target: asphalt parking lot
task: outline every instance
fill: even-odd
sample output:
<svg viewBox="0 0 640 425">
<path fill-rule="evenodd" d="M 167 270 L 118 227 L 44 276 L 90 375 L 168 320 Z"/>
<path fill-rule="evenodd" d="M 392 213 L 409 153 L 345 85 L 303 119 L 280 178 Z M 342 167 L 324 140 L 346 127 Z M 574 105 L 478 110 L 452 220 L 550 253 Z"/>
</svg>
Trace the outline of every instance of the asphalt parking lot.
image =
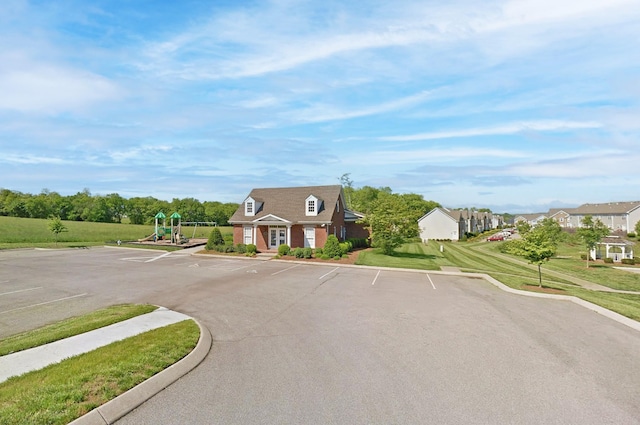
<svg viewBox="0 0 640 425">
<path fill-rule="evenodd" d="M 194 256 L 188 254 L 106 248 L 82 250 L 36 251 L 32 250 L 0 252 L 0 337 L 113 304 L 128 302 L 154 303 L 193 316 L 210 330 L 214 340 L 210 354 L 200 366 L 117 423 L 121 424 L 302 423 L 536 423 L 572 424 L 640 423 L 640 333 L 572 303 L 525 297 L 504 292 L 482 280 L 441 274 L 273 261 Z"/>
</svg>

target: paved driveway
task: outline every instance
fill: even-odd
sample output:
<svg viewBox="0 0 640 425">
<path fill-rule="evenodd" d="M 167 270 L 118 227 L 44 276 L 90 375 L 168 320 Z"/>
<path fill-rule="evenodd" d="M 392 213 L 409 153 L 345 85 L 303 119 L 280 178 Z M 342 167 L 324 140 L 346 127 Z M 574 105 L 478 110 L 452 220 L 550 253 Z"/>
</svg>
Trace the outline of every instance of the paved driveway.
<svg viewBox="0 0 640 425">
<path fill-rule="evenodd" d="M 105 248 L 73 251 L 26 251 L 0 252 L 0 337 L 44 323 L 119 302 L 149 302 L 194 316 L 209 328 L 215 340 L 210 354 L 200 366 L 123 419 L 117 424 L 310 423 L 336 424 L 357 423 L 474 423 L 565 424 L 640 423 L 640 333 L 572 303 L 532 298 L 505 293 L 482 280 L 422 273 L 317 265 L 299 265 L 286 262 L 209 258 L 155 252 Z"/>
</svg>

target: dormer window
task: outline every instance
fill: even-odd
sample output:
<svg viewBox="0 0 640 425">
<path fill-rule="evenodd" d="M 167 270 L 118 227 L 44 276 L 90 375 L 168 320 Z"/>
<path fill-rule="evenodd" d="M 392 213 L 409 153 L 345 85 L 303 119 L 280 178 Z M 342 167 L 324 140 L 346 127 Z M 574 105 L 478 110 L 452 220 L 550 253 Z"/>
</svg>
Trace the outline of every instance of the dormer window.
<svg viewBox="0 0 640 425">
<path fill-rule="evenodd" d="M 245 216 L 254 216 L 256 211 L 256 203 L 254 199 L 250 197 L 245 200 Z"/>
<path fill-rule="evenodd" d="M 305 215 L 308 216 L 317 216 L 319 211 L 320 211 L 321 207 L 322 200 L 319 199 L 312 195 L 311 195 L 305 199 Z"/>
</svg>

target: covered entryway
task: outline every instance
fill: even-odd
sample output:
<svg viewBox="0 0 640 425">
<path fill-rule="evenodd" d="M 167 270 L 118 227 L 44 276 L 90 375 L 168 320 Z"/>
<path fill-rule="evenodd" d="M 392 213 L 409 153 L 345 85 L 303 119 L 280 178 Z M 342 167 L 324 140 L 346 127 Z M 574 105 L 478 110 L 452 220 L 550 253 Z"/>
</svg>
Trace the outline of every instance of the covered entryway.
<svg viewBox="0 0 640 425">
<path fill-rule="evenodd" d="M 277 249 L 281 245 L 288 244 L 287 227 L 283 226 L 269 226 L 269 249 Z"/>
</svg>

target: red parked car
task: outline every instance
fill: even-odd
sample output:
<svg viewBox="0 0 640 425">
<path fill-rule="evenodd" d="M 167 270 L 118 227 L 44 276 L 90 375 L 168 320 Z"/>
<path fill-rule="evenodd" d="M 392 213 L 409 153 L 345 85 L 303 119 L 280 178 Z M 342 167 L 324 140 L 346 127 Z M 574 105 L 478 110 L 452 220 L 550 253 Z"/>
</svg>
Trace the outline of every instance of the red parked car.
<svg viewBox="0 0 640 425">
<path fill-rule="evenodd" d="M 496 234 L 487 238 L 487 241 L 504 241 L 504 236 L 501 234 Z"/>
</svg>

